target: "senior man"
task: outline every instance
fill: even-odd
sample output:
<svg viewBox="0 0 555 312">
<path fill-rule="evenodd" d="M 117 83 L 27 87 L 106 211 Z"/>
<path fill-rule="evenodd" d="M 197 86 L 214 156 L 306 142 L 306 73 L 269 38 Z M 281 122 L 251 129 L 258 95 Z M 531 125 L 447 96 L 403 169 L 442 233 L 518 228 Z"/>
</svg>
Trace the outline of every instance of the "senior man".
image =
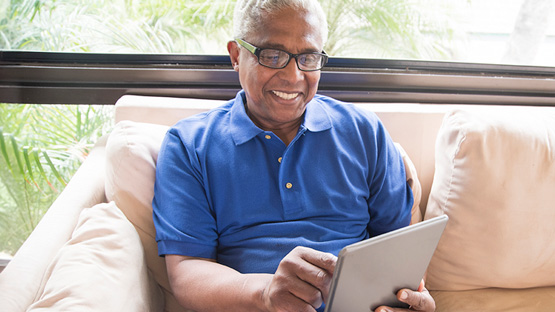
<svg viewBox="0 0 555 312">
<path fill-rule="evenodd" d="M 159 154 L 153 204 L 159 254 L 165 257 L 172 290 L 181 305 L 196 311 L 322 311 L 328 295 L 338 252 L 346 245 L 408 225 L 411 217 L 412 193 L 407 183 L 402 158 L 376 115 L 348 104 L 316 94 L 320 77 L 320 69 L 328 62 L 323 47 L 327 37 L 327 21 L 317 0 L 246 0 L 237 2 L 234 19 L 234 39 L 227 46 L 233 67 L 238 73 L 243 90 L 232 100 L 218 108 L 181 121 L 169 130 Z M 405 289 L 398 292 L 398 298 L 412 306 L 412 310 L 433 311 L 436 305 L 428 292 L 422 287 L 417 291 Z M 402 311 L 381 306 L 380 311 Z"/>
</svg>

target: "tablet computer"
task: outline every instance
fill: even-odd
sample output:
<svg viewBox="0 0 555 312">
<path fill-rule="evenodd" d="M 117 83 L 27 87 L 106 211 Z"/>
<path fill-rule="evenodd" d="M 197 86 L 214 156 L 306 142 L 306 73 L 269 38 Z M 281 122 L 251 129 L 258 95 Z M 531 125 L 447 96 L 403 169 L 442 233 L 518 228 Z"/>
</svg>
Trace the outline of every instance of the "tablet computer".
<svg viewBox="0 0 555 312">
<path fill-rule="evenodd" d="M 417 289 L 432 257 L 448 220 L 447 216 L 443 215 L 362 241 L 345 247 L 339 254 L 326 307 L 324 312 L 366 312 L 374 310 L 381 305 L 408 308 L 405 304 L 397 300 L 396 294 L 401 288 Z"/>
</svg>

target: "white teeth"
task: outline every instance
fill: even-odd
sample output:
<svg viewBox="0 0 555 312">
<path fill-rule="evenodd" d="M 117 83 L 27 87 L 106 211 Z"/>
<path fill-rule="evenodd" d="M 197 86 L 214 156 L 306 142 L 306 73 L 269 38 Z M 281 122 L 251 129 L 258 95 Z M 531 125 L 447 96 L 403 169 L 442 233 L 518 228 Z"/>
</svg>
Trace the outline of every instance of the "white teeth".
<svg viewBox="0 0 555 312">
<path fill-rule="evenodd" d="M 279 97 L 286 100 L 291 100 L 298 96 L 299 93 L 288 93 L 277 91 L 273 91 L 274 94 Z"/>
</svg>

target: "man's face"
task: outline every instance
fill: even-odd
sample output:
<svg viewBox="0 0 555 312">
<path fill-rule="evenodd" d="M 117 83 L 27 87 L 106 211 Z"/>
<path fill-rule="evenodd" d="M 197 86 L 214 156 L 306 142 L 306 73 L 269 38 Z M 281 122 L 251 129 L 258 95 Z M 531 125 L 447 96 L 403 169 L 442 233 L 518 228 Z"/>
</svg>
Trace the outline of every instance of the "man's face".
<svg viewBox="0 0 555 312">
<path fill-rule="evenodd" d="M 259 64 L 256 56 L 245 49 L 233 44 L 229 48 L 232 61 L 238 63 L 233 67 L 238 71 L 241 84 L 246 94 L 248 111 L 254 122 L 265 130 L 272 130 L 282 128 L 299 122 L 305 110 L 307 104 L 314 96 L 317 90 L 320 77 L 320 71 L 307 72 L 299 70 L 293 57 L 284 69 L 274 69 L 265 67 Z M 283 50 L 295 54 L 306 52 L 321 52 L 323 47 L 323 38 L 315 14 L 286 9 L 272 15 L 269 15 L 259 27 L 260 31 L 246 38 L 240 38 L 260 48 L 273 48 Z M 238 57 L 234 60 L 232 49 L 237 49 Z"/>
</svg>

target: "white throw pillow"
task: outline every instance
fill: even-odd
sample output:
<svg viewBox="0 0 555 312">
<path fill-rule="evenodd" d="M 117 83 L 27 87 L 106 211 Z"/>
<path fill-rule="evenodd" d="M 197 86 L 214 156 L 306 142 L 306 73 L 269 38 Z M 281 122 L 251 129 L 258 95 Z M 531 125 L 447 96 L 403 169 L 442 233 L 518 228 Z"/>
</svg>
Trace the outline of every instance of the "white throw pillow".
<svg viewBox="0 0 555 312">
<path fill-rule="evenodd" d="M 433 290 L 467 290 L 491 287 L 514 288 L 524 288 L 555 285 L 555 245 L 553 241 L 555 234 L 555 108 L 522 108 L 497 107 L 470 111 L 458 110 L 447 114 L 438 135 L 436 147 L 436 170 L 426 213 L 425 220 L 446 213 L 450 219 L 428 270 L 427 287 Z"/>
<path fill-rule="evenodd" d="M 116 312 L 125 311 L 159 311 L 163 306 L 163 301 L 160 290 L 149 278 L 144 258 L 144 253 L 137 232 L 114 203 L 97 205 L 83 210 L 71 238 L 60 250 L 45 272 L 45 284 L 38 296 L 37 301 L 26 311 L 112 311 Z"/>
</svg>

